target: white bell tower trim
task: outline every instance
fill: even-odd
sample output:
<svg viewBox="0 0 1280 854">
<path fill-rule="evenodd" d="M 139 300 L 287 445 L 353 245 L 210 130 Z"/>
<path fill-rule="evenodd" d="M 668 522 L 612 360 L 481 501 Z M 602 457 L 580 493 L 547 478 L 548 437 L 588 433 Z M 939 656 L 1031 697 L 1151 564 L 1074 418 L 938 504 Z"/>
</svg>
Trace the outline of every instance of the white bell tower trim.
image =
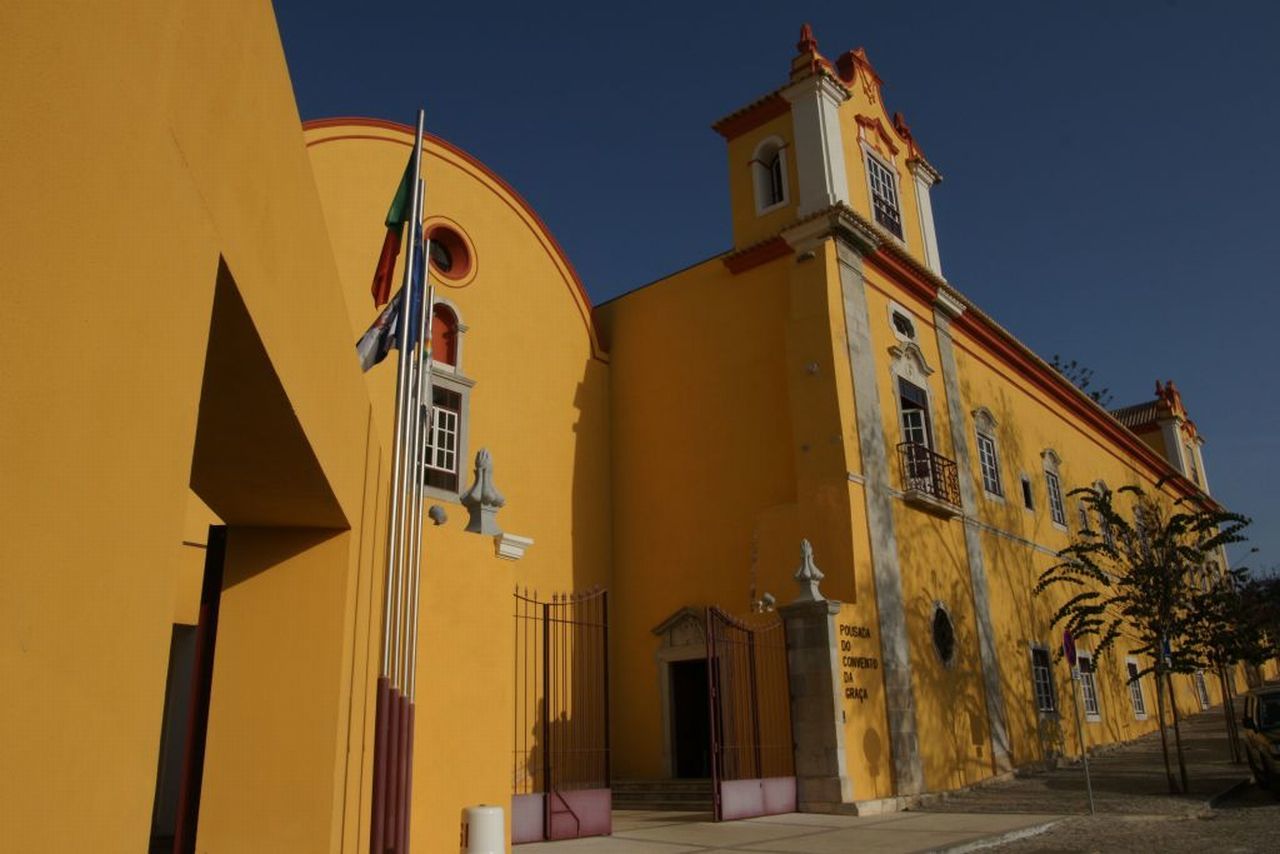
<svg viewBox="0 0 1280 854">
<path fill-rule="evenodd" d="M 823 74 L 814 74 L 784 90 L 782 94 L 791 105 L 795 139 L 795 158 L 798 177 L 798 216 L 802 217 L 839 203 L 850 204 L 849 187 L 837 107 L 851 96 L 840 84 Z"/>
<path fill-rule="evenodd" d="M 942 272 L 930 196 L 931 187 L 940 179 L 938 173 L 923 160 L 915 157 L 909 163 L 914 185 L 926 266 L 941 278 Z"/>
</svg>

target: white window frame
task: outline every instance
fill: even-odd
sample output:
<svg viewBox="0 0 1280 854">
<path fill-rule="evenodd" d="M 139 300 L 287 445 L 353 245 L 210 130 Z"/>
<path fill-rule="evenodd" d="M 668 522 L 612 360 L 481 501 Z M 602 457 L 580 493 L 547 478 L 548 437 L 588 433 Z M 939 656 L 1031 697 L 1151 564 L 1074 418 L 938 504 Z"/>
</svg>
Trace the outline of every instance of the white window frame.
<svg viewBox="0 0 1280 854">
<path fill-rule="evenodd" d="M 864 143 L 862 147 L 864 154 L 864 169 L 867 181 L 870 219 L 878 227 L 891 237 L 906 246 L 905 218 L 903 214 L 901 182 L 898 170 L 891 162 L 887 162 Z M 898 217 L 898 223 L 900 234 L 896 234 L 877 219 L 875 214 L 877 193 L 876 188 L 877 184 L 873 170 L 877 167 L 885 172 L 890 181 L 883 181 L 893 193 L 893 201 Z"/>
<path fill-rule="evenodd" d="M 1058 472 L 1045 468 L 1046 489 L 1049 499 L 1051 521 L 1054 526 L 1064 531 L 1068 529 L 1065 511 L 1065 505 L 1061 488 L 1061 480 Z"/>
<path fill-rule="evenodd" d="M 1141 672 L 1141 667 L 1134 656 L 1125 656 L 1125 680 L 1129 690 L 1131 705 L 1136 720 L 1143 721 L 1147 719 L 1146 699 L 1142 689 L 1141 678 L 1133 679 L 1133 673 Z M 1132 666 L 1133 672 L 1129 672 Z"/>
<path fill-rule="evenodd" d="M 1099 696 L 1097 688 L 1095 660 L 1092 652 L 1078 651 L 1077 656 L 1077 665 L 1080 675 L 1082 704 L 1086 720 L 1090 722 L 1101 722 L 1101 717 Z M 1088 670 L 1085 666 L 1084 662 L 1088 662 Z"/>
<path fill-rule="evenodd" d="M 1056 689 L 1053 678 L 1052 663 L 1052 654 L 1047 646 L 1032 643 L 1030 650 L 1030 659 L 1032 675 L 1033 698 L 1038 713 L 1042 716 L 1056 716 L 1058 712 L 1058 705 Z M 1047 665 L 1042 667 L 1036 663 L 1036 652 L 1043 653 Z M 1047 698 L 1047 702 L 1042 702 L 1042 698 Z"/>
<path fill-rule="evenodd" d="M 790 202 L 790 195 L 787 156 L 787 144 L 781 137 L 774 135 L 760 141 L 753 152 L 749 165 L 751 173 L 754 206 L 757 216 L 762 216 L 784 207 Z M 762 159 L 762 152 L 771 146 L 778 159 L 778 167 L 780 171 L 781 199 L 766 203 L 771 194 L 771 176 L 767 163 Z"/>
<path fill-rule="evenodd" d="M 1212 706 L 1203 670 L 1196 670 L 1192 675 L 1193 682 L 1200 705 L 1202 710 L 1207 710 Z"/>
<path fill-rule="evenodd" d="M 978 429 L 976 433 L 976 439 L 979 455 L 980 469 L 984 491 L 989 497 L 1003 499 L 1003 486 L 1000 471 L 997 446 L 994 437 Z"/>
</svg>

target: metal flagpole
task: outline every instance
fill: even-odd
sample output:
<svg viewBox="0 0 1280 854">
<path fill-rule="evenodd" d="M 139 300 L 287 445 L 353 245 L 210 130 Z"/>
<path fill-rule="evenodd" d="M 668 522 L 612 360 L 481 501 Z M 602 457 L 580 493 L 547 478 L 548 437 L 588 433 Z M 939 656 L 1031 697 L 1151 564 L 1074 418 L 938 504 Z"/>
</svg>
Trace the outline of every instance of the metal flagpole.
<svg viewBox="0 0 1280 854">
<path fill-rule="evenodd" d="M 394 684 L 396 663 L 393 659 L 395 640 L 400 634 L 399 618 L 402 605 L 400 597 L 404 559 L 404 465 L 411 372 L 409 326 L 408 314 L 413 302 L 412 296 L 416 241 L 411 239 L 406 253 L 398 328 L 399 348 L 397 367 L 395 425 L 393 440 L 385 574 L 384 580 L 383 644 L 376 702 L 374 769 L 370 848 L 372 854 L 384 854 L 388 835 L 388 807 L 395 803 L 393 769 L 398 766 L 393 728 L 398 717 L 396 713 L 400 685 Z M 415 178 L 411 211 L 416 212 L 420 206 L 418 177 L 420 173 L 424 112 L 419 110 L 410 174 Z"/>
<path fill-rule="evenodd" d="M 409 819 L 411 814 L 412 756 L 414 712 L 412 693 L 416 656 L 418 603 L 420 586 L 423 483 L 423 453 L 426 448 L 424 428 L 429 430 L 430 372 L 429 326 L 433 299 L 429 285 L 429 244 L 424 242 L 421 259 L 423 296 L 419 303 L 418 317 L 408 319 L 416 325 L 418 343 L 414 365 L 410 443 L 412 480 L 408 483 L 409 509 L 405 533 L 407 560 L 405 578 L 405 603 L 400 680 L 402 688 L 400 699 L 400 751 L 401 761 L 397 808 L 398 817 L 396 843 L 398 851 L 408 852 Z M 415 211 L 415 242 L 422 236 L 423 210 L 425 206 L 425 185 L 420 182 L 418 196 L 419 204 Z"/>
<path fill-rule="evenodd" d="M 412 791 L 412 768 L 414 744 L 416 686 L 422 552 L 424 479 L 425 473 L 422 469 L 423 451 L 430 451 L 434 409 L 432 377 L 433 348 L 432 327 L 434 316 L 434 286 L 430 278 L 430 238 L 424 241 L 424 286 L 426 297 L 422 303 L 419 325 L 418 398 L 416 415 L 421 421 L 416 437 L 419 468 L 414 483 L 414 513 L 412 518 L 411 561 L 412 571 L 409 600 L 409 653 L 406 677 L 407 683 L 406 763 L 408 770 L 405 783 L 406 811 L 403 824 L 403 850 L 408 853 L 409 807 Z"/>
</svg>

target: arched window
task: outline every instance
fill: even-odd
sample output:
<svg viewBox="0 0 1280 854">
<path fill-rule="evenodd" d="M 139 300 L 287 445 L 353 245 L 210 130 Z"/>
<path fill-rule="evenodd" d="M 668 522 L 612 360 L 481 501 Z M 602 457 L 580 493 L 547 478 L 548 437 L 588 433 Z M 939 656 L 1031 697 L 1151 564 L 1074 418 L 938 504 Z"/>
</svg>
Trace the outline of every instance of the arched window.
<svg viewBox="0 0 1280 854">
<path fill-rule="evenodd" d="M 1055 451 L 1051 449 L 1045 449 L 1042 453 L 1046 483 L 1046 490 L 1048 495 L 1052 524 L 1066 531 L 1066 513 L 1061 484 L 1060 471 L 1061 460 Z"/>
<path fill-rule="evenodd" d="M 770 137 L 757 146 L 751 162 L 757 214 L 766 212 L 786 203 L 788 196 L 786 174 L 785 145 L 779 137 Z"/>
<path fill-rule="evenodd" d="M 432 349 L 432 358 L 435 363 L 457 367 L 457 347 L 458 323 L 456 315 L 450 307 L 441 303 L 436 303 L 433 308 L 431 339 Z"/>
<path fill-rule="evenodd" d="M 999 498 L 1003 496 L 1003 488 L 996 442 L 997 421 L 987 407 L 979 407 L 974 413 L 976 438 L 983 489 L 988 496 Z"/>
</svg>

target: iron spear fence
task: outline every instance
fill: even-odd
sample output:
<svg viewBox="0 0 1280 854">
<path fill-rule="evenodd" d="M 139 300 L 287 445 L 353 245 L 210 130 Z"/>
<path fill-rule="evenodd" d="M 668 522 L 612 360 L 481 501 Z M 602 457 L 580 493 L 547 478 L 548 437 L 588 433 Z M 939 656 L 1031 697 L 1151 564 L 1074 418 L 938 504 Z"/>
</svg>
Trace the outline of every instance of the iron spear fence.
<svg viewBox="0 0 1280 854">
<path fill-rule="evenodd" d="M 595 588 L 579 594 L 554 594 L 549 601 L 540 600 L 536 591 L 515 590 L 515 724 L 512 820 L 513 843 L 605 834 L 611 831 L 610 760 L 609 744 L 608 595 L 604 589 Z"/>
</svg>

